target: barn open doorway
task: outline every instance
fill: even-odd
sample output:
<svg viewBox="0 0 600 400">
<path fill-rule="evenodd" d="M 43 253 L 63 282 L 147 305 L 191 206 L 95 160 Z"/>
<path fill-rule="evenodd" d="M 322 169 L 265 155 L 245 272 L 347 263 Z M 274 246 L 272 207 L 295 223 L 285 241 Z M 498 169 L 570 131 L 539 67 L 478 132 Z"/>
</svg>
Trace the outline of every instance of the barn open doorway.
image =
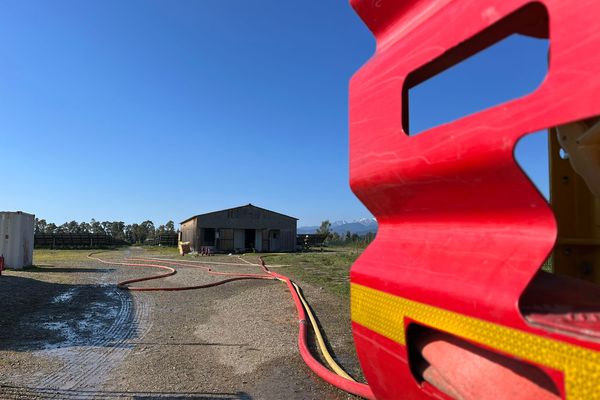
<svg viewBox="0 0 600 400">
<path fill-rule="evenodd" d="M 246 249 L 253 249 L 255 248 L 256 230 L 254 229 L 246 229 L 245 232 L 245 242 L 244 244 Z"/>
</svg>

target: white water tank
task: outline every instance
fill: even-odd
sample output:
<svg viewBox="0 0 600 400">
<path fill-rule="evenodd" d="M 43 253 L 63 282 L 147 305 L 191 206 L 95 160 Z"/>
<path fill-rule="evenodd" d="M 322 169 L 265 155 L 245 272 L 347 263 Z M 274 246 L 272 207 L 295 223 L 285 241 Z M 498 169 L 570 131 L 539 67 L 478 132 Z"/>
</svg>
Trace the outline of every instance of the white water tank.
<svg viewBox="0 0 600 400">
<path fill-rule="evenodd" d="M 17 269 L 23 269 L 24 267 L 32 265 L 33 259 L 34 233 L 35 215 L 19 212 L 0 212 L 0 255 L 4 255 L 6 268 Z"/>
</svg>

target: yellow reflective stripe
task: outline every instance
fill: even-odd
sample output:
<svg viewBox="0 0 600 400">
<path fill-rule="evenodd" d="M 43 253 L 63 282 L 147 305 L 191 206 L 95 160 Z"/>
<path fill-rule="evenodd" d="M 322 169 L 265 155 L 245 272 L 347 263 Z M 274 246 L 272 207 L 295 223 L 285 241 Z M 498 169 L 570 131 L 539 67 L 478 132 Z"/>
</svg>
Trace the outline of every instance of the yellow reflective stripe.
<svg viewBox="0 0 600 400">
<path fill-rule="evenodd" d="M 357 284 L 351 284 L 351 315 L 352 321 L 402 345 L 406 345 L 404 327 L 404 319 L 409 318 L 442 331 L 452 334 L 528 361 L 564 372 L 565 388 L 568 400 L 577 400 L 600 399 L 600 353 L 583 347 L 529 333 L 407 299 Z"/>
</svg>

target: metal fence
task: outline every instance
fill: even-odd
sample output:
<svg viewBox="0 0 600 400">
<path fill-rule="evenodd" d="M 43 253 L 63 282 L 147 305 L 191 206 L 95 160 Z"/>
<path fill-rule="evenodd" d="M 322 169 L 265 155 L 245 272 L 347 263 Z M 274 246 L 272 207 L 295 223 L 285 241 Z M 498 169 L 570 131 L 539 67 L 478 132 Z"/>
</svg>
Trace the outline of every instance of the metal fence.
<svg viewBox="0 0 600 400">
<path fill-rule="evenodd" d="M 296 239 L 296 245 L 302 248 L 307 249 L 314 246 L 323 246 L 326 239 L 328 235 L 324 234 L 297 234 Z"/>
<path fill-rule="evenodd" d="M 165 246 L 178 246 L 178 233 L 170 233 L 168 234 L 162 234 L 158 235 L 153 238 L 146 239 L 144 242 L 144 245 Z"/>
<path fill-rule="evenodd" d="M 69 233 L 63 233 L 59 234 L 34 234 L 34 248 L 47 248 L 52 249 L 67 248 L 76 249 L 80 248 L 84 249 L 91 248 L 102 248 L 128 244 L 125 241 L 113 238 L 112 236 L 105 234 L 101 234 L 79 233 L 75 234 Z"/>
</svg>

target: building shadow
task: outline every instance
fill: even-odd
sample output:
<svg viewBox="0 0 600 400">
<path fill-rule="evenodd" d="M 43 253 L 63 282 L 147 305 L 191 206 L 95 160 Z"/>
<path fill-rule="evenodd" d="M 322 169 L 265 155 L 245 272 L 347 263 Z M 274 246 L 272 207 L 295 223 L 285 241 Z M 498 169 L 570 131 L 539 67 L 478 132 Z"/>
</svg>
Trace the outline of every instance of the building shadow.
<svg viewBox="0 0 600 400">
<path fill-rule="evenodd" d="M 51 273 L 55 272 L 60 273 L 107 273 L 116 271 L 114 268 L 74 268 L 56 267 L 52 265 L 42 264 L 29 267 L 25 269 L 26 272 L 41 273 Z"/>
<path fill-rule="evenodd" d="M 45 282 L 41 280 L 13 275 L 0 275 L 0 321 L 2 321 L 2 339 L 0 339 L 0 350 L 24 351 L 45 350 L 75 346 L 108 346 L 137 336 L 137 322 L 135 318 L 135 306 L 129 292 L 120 290 L 113 285 L 77 285 Z"/>
<path fill-rule="evenodd" d="M 244 392 L 228 393 L 206 393 L 176 392 L 158 391 L 154 392 L 122 391 L 83 390 L 71 389 L 66 390 L 56 389 L 49 389 L 38 387 L 28 387 L 22 386 L 0 385 L 0 395 L 10 398 L 62 399 L 67 400 L 87 399 L 102 400 L 132 399 L 139 400 L 157 400 L 161 399 L 178 400 L 252 400 L 251 396 Z"/>
</svg>

